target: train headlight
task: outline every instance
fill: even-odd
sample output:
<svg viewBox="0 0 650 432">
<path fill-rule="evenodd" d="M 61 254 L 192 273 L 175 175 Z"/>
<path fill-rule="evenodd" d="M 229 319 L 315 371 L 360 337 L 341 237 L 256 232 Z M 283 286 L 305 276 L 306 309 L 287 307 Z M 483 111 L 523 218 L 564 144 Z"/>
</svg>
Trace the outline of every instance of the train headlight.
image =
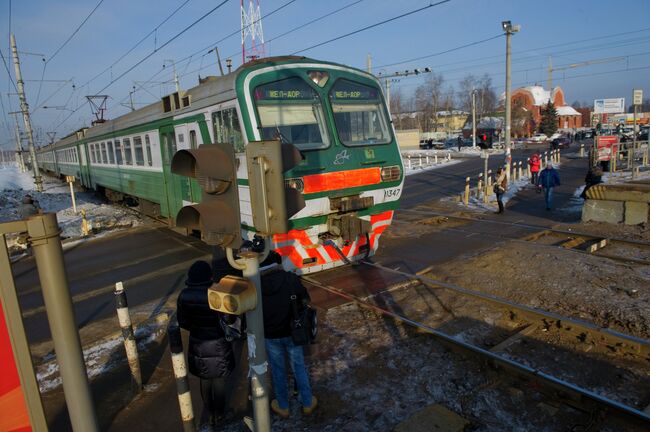
<svg viewBox="0 0 650 432">
<path fill-rule="evenodd" d="M 399 165 L 384 167 L 381 170 L 381 180 L 384 182 L 395 181 L 400 179 L 401 173 L 401 169 Z"/>
<path fill-rule="evenodd" d="M 307 73 L 309 77 L 314 83 L 320 87 L 323 87 L 327 82 L 329 78 L 329 73 L 324 71 L 323 71 L 312 70 L 307 72 Z"/>
<path fill-rule="evenodd" d="M 294 189 L 300 192 L 303 192 L 304 188 L 304 183 L 302 178 L 292 178 L 288 179 L 285 179 L 285 185 L 287 188 Z"/>
</svg>

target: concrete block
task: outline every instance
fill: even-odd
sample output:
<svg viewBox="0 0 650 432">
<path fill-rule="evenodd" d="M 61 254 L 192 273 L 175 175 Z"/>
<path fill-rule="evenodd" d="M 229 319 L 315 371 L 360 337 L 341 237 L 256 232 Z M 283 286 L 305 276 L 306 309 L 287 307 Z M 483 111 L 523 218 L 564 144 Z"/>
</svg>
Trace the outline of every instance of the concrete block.
<svg viewBox="0 0 650 432">
<path fill-rule="evenodd" d="M 583 206 L 582 217 L 582 222 L 593 221 L 602 222 L 615 224 L 623 222 L 624 218 L 624 202 L 620 201 L 613 201 L 588 199 Z"/>
<path fill-rule="evenodd" d="M 394 432 L 462 432 L 470 422 L 454 412 L 439 404 L 433 404 L 415 413 L 408 419 L 396 426 Z"/>
<path fill-rule="evenodd" d="M 625 224 L 630 225 L 635 225 L 648 222 L 648 203 L 643 202 L 625 201 Z"/>
</svg>

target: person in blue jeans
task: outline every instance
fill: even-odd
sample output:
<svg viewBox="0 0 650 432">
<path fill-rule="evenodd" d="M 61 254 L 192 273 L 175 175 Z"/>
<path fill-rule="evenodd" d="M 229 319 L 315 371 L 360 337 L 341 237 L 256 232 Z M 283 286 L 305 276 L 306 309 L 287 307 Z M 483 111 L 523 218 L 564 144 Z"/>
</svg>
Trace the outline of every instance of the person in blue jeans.
<svg viewBox="0 0 650 432">
<path fill-rule="evenodd" d="M 551 163 L 547 163 L 546 167 L 540 174 L 538 180 L 538 186 L 541 186 L 544 190 L 545 194 L 546 210 L 551 210 L 552 208 L 553 188 L 559 186 L 560 186 L 560 178 L 557 170 L 554 169 Z"/>
<path fill-rule="evenodd" d="M 299 398 L 303 414 L 308 415 L 312 414 L 318 403 L 317 399 L 313 396 L 308 373 L 304 357 L 303 347 L 294 345 L 292 340 L 290 323 L 292 316 L 291 302 L 290 297 L 295 294 L 303 304 L 308 304 L 311 299 L 297 275 L 284 271 L 279 264 L 280 256 L 272 251 L 268 258 L 262 266 L 273 265 L 272 269 L 264 271 L 261 277 L 265 340 L 265 344 L 269 361 L 275 398 L 271 403 L 271 409 L 282 418 L 289 418 L 288 379 L 286 364 L 288 359 L 297 385 Z"/>
</svg>

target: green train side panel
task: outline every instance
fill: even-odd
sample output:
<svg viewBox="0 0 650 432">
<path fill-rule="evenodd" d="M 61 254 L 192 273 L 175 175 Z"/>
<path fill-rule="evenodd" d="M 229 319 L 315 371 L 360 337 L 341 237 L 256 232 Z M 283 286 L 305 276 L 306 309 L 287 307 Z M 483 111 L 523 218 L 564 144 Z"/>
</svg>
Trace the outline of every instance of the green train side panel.
<svg viewBox="0 0 650 432">
<path fill-rule="evenodd" d="M 136 196 L 157 203 L 161 204 L 161 211 L 164 198 L 164 191 L 161 186 L 163 183 L 163 176 L 161 172 L 157 171 L 148 171 L 132 169 L 112 168 L 93 166 L 92 168 L 95 184 L 116 191 L 120 191 L 126 194 Z"/>
</svg>

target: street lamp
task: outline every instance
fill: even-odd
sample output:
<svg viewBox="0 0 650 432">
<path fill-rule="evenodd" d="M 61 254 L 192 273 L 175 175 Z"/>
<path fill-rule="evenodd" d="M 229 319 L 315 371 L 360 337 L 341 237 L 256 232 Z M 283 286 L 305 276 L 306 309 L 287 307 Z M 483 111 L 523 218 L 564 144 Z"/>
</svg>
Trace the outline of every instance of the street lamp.
<svg viewBox="0 0 650 432">
<path fill-rule="evenodd" d="M 520 31 L 521 25 L 512 25 L 511 21 L 502 21 L 502 28 L 506 35 L 506 83 L 505 106 L 505 139 L 506 161 L 506 174 L 509 180 L 510 176 L 511 152 L 511 35 Z"/>
</svg>

